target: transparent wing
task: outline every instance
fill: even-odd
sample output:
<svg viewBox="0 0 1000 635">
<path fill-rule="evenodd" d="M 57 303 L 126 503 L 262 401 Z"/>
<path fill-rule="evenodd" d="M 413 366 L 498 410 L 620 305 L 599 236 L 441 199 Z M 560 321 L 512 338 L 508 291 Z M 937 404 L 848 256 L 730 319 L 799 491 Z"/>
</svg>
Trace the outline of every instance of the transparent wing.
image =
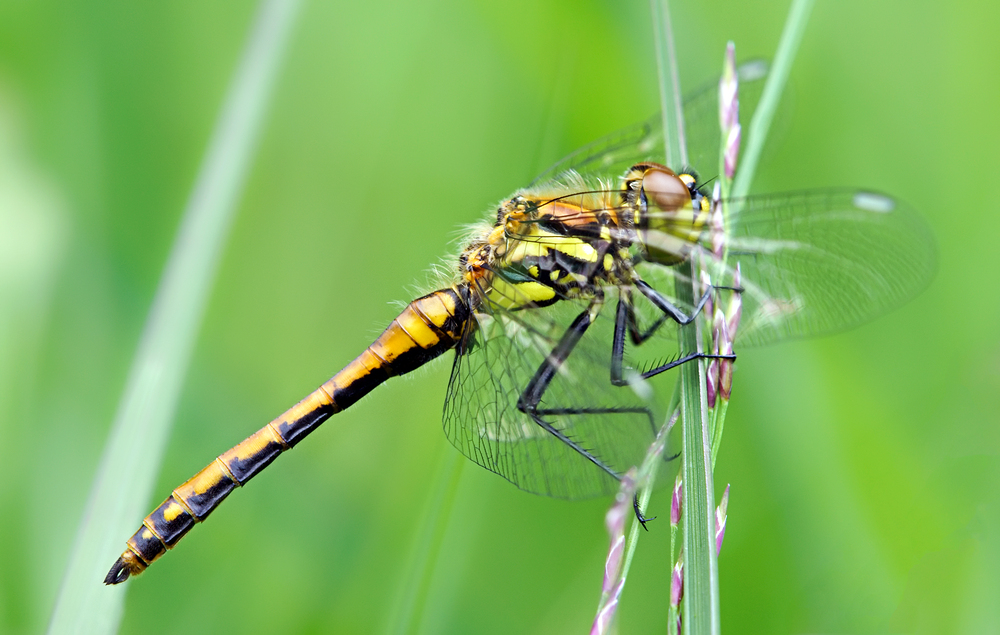
<svg viewBox="0 0 1000 635">
<path fill-rule="evenodd" d="M 911 208 L 887 196 L 858 190 L 825 190 L 746 199 L 735 211 L 729 246 L 734 259 L 738 259 L 747 272 L 744 298 L 746 333 L 740 341 L 757 344 L 840 331 L 865 323 L 909 301 L 930 282 L 936 267 L 936 252 L 930 228 Z"/>
<path fill-rule="evenodd" d="M 580 148 L 561 159 L 544 171 L 529 184 L 528 189 L 559 179 L 562 174 L 572 171 L 585 176 L 610 174 L 619 175 L 632 165 L 631 158 L 638 155 L 652 156 L 656 149 L 663 147 L 662 126 L 659 113 L 645 121 L 625 128 Z"/>
<path fill-rule="evenodd" d="M 858 190 L 831 189 L 759 196 L 727 202 L 730 213 L 729 229 L 723 240 L 728 248 L 728 274 L 738 261 L 742 272 L 743 312 L 736 340 L 741 345 L 761 345 L 792 339 L 841 331 L 865 323 L 907 302 L 929 283 L 937 266 L 934 242 L 928 226 L 911 208 L 887 196 Z M 715 258 L 711 253 L 712 234 L 706 231 L 697 249 L 711 272 Z M 728 284 L 726 275 L 716 275 L 716 284 Z M 669 237 L 650 236 L 649 241 L 667 241 Z"/>
<path fill-rule="evenodd" d="M 698 170 L 702 180 L 707 181 L 718 175 L 721 169 L 720 152 L 722 139 L 720 130 L 718 82 L 713 82 L 688 97 L 683 104 L 683 112 L 685 127 L 685 138 L 690 166 Z M 749 138 L 748 124 L 757 107 L 769 69 L 768 63 L 764 60 L 751 60 L 740 65 L 737 70 L 739 81 L 740 120 L 744 126 L 743 133 L 743 143 L 745 148 Z M 663 161 L 664 151 L 661 146 L 658 150 L 658 163 Z M 774 120 L 785 121 L 788 117 L 778 116 Z M 769 136 L 774 139 L 776 135 L 773 127 Z"/>
<path fill-rule="evenodd" d="M 612 493 L 618 489 L 618 480 L 543 428 L 518 409 L 517 401 L 575 317 L 588 306 L 585 300 L 565 300 L 549 306 L 519 310 L 475 314 L 467 341 L 458 349 L 447 393 L 443 419 L 446 436 L 465 456 L 527 491 L 561 498 L 576 499 Z M 562 365 L 539 404 L 543 419 L 620 474 L 641 462 L 666 414 L 665 410 L 672 388 L 671 377 L 661 377 L 662 381 L 637 382 L 635 386 L 617 387 L 609 383 L 615 302 L 610 293 L 607 305 Z M 670 335 L 642 345 L 642 353 L 667 356 L 677 337 Z M 644 363 L 629 355 L 625 364 L 636 367 Z"/>
<path fill-rule="evenodd" d="M 548 168 L 528 186 L 532 188 L 550 181 L 558 181 L 563 173 L 573 171 L 585 177 L 610 175 L 619 176 L 632 165 L 642 160 L 665 161 L 665 153 L 661 116 L 657 113 L 645 121 L 626 128 L 576 150 Z M 686 139 L 691 165 L 703 171 L 702 177 L 713 177 L 719 168 L 719 152 L 721 140 L 719 123 L 718 82 L 714 82 L 687 97 L 683 104 Z M 767 63 L 761 60 L 754 60 L 739 66 L 741 119 L 747 122 L 756 108 L 768 69 Z"/>
</svg>

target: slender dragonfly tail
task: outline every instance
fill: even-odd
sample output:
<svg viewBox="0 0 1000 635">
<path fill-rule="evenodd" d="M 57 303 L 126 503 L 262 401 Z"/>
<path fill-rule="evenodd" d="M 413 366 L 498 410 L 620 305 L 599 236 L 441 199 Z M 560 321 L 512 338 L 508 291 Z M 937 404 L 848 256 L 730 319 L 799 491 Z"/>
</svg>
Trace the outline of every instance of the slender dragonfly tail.
<svg viewBox="0 0 1000 635">
<path fill-rule="evenodd" d="M 455 346 L 469 318 L 468 292 L 463 287 L 454 287 L 436 291 L 410 303 L 371 346 L 334 376 L 297 404 L 237 445 L 221 455 L 190 479 L 175 489 L 170 497 L 145 518 L 141 527 L 128 541 L 126 549 L 114 564 L 104 580 L 105 584 L 118 584 L 140 573 L 181 539 L 195 524 L 202 521 L 238 486 L 242 486 L 282 453 L 295 445 L 332 415 L 347 408 L 389 378 L 410 372 Z"/>
</svg>

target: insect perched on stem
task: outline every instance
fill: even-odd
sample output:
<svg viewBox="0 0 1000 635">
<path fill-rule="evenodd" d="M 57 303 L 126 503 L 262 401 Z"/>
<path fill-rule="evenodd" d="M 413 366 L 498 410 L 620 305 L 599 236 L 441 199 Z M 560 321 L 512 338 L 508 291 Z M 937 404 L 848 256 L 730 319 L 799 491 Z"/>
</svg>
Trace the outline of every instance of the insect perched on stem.
<svg viewBox="0 0 1000 635">
<path fill-rule="evenodd" d="M 738 342 L 758 344 L 838 330 L 864 322 L 906 301 L 926 283 L 932 272 L 933 246 L 924 224 L 914 213 L 885 195 L 849 190 L 824 190 L 728 200 L 729 217 L 724 228 L 707 222 L 711 205 L 694 171 L 661 166 L 663 136 L 658 116 L 572 154 L 498 206 L 493 221 L 477 230 L 458 257 L 451 283 L 410 303 L 369 348 L 306 398 L 218 458 L 178 488 L 145 519 L 107 575 L 106 584 L 118 584 L 146 569 L 229 495 L 334 414 L 350 406 L 388 378 L 410 372 L 451 349 L 456 351 L 443 414 L 445 434 L 463 454 L 524 490 L 568 499 L 612 493 L 625 470 L 641 461 L 666 414 L 665 391 L 656 375 L 694 359 L 721 356 L 677 349 L 676 330 L 690 323 L 713 294 L 738 292 L 724 287 L 709 288 L 691 304 L 676 299 L 676 284 L 690 284 L 674 266 L 696 256 L 730 274 L 712 251 L 721 242 L 740 260 L 743 313 Z M 718 130 L 697 123 L 715 119 L 717 100 L 714 90 L 700 93 L 684 104 L 691 148 L 718 149 Z M 705 166 L 718 166 L 718 158 L 704 160 Z"/>
</svg>

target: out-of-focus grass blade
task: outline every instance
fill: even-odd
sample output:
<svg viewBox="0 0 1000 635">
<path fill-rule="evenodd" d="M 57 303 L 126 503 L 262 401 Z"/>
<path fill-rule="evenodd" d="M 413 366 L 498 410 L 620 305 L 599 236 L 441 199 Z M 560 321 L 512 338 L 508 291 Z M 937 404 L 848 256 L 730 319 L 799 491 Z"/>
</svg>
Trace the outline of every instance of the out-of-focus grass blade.
<svg viewBox="0 0 1000 635">
<path fill-rule="evenodd" d="M 418 531 L 408 557 L 395 599 L 388 607 L 389 613 L 385 633 L 400 635 L 419 631 L 422 625 L 434 571 L 437 566 L 454 506 L 462 471 L 466 461 L 450 447 L 442 448 L 430 496 L 420 522 Z"/>
<path fill-rule="evenodd" d="M 220 114 L 147 319 L 120 404 L 85 507 L 49 625 L 49 633 L 108 633 L 118 630 L 127 585 L 107 588 L 101 581 L 146 512 L 188 363 L 217 267 L 256 143 L 282 55 L 299 7 L 299 0 L 263 0 Z"/>
<path fill-rule="evenodd" d="M 790 8 L 779 44 L 758 105 L 752 117 L 747 136 L 747 142 L 741 153 L 731 195 L 734 200 L 746 196 L 755 174 L 756 168 L 791 67 L 803 35 L 813 5 L 815 0 L 794 0 Z"/>
</svg>

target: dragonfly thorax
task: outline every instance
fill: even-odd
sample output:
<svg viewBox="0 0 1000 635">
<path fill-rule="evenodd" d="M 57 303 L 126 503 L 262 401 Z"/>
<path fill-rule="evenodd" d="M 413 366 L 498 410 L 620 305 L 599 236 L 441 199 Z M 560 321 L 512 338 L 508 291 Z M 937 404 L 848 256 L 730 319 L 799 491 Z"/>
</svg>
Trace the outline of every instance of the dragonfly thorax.
<svg viewBox="0 0 1000 635">
<path fill-rule="evenodd" d="M 641 260 L 670 265 L 684 261 L 698 242 L 708 215 L 708 199 L 697 190 L 693 174 L 677 174 L 664 166 L 649 162 L 637 164 L 628 170 L 617 187 L 608 184 L 590 188 L 581 179 L 535 191 L 522 191 L 498 206 L 495 226 L 478 234 L 462 255 L 463 276 L 483 301 L 503 310 L 545 306 L 560 299 L 593 296 L 601 286 L 631 284 L 634 261 Z"/>
<path fill-rule="evenodd" d="M 488 270 L 475 275 L 485 300 L 498 308 L 517 309 L 550 304 L 560 299 L 593 296 L 600 286 L 617 283 L 631 270 L 628 246 L 634 236 L 630 221 L 617 217 L 621 208 L 613 203 L 618 192 L 605 189 L 591 192 L 569 192 L 521 193 L 504 202 L 498 209 L 496 225 L 484 240 L 475 245 L 476 253 L 468 258 L 467 262 L 479 263 Z"/>
</svg>

